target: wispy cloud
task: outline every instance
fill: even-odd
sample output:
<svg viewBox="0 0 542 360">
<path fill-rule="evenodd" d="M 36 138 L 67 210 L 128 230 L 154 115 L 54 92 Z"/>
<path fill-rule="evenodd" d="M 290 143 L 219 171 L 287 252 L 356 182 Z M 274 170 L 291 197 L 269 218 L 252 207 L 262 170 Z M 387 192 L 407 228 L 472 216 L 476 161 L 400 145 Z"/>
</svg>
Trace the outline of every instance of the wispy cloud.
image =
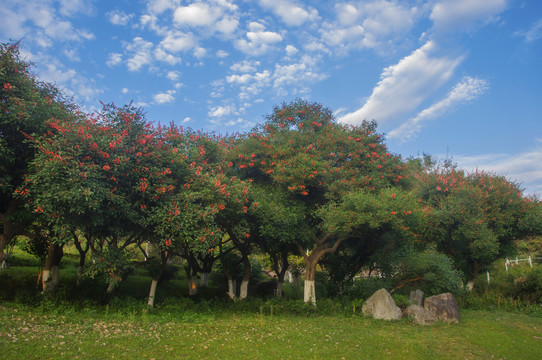
<svg viewBox="0 0 542 360">
<path fill-rule="evenodd" d="M 526 194 L 536 195 L 540 197 L 542 194 L 542 167 L 539 166 L 542 161 L 542 144 L 538 144 L 536 148 L 532 150 L 517 154 L 486 154 L 475 156 L 454 156 L 453 159 L 460 167 L 468 171 L 482 170 L 505 176 L 510 180 L 519 182 L 525 189 Z"/>
<path fill-rule="evenodd" d="M 359 109 L 339 118 L 339 122 L 348 124 L 357 125 L 364 120 L 376 119 L 381 125 L 396 122 L 414 110 L 437 89 L 450 79 L 455 69 L 462 61 L 462 57 L 435 56 L 438 48 L 434 42 L 429 41 L 411 54 L 403 58 L 396 64 L 385 68 L 381 75 L 381 79 L 375 87 L 367 102 Z"/>
<path fill-rule="evenodd" d="M 517 37 L 518 36 L 524 37 L 526 42 L 533 42 L 537 40 L 542 38 L 542 18 L 537 21 L 527 30 L 518 31 L 514 33 Z"/>
<path fill-rule="evenodd" d="M 485 0 L 481 1 L 463 0 L 456 0 L 452 1 L 442 0 L 436 3 L 433 8 L 430 17 L 434 24 L 435 31 L 445 31 L 470 30 L 471 28 L 480 24 L 483 25 L 495 20 L 500 13 L 506 9 L 508 0 Z"/>
<path fill-rule="evenodd" d="M 404 142 L 413 139 L 425 123 L 442 115 L 459 105 L 473 100 L 484 93 L 488 87 L 488 82 L 485 80 L 466 76 L 459 82 L 458 82 L 445 98 L 425 109 L 416 116 L 390 132 L 387 137 L 390 138 L 399 138 Z"/>
</svg>

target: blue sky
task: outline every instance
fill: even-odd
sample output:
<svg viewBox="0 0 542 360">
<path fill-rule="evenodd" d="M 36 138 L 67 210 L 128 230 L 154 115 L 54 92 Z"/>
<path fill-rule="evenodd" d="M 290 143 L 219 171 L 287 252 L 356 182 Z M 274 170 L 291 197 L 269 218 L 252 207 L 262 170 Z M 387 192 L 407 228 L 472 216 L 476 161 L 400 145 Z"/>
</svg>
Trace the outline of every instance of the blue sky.
<svg viewBox="0 0 542 360">
<path fill-rule="evenodd" d="M 56 0 L 4 0 L 0 12 L 0 41 L 22 40 L 24 56 L 35 64 L 39 77 L 62 88 L 89 112 L 99 107 L 99 101 L 122 105 L 133 101 L 144 108 L 150 121 L 166 124 L 172 121 L 186 127 L 224 134 L 248 131 L 262 121 L 275 105 L 299 97 L 322 103 L 331 108 L 340 122 L 357 124 L 364 119 L 376 119 L 391 151 L 406 157 L 427 154 L 451 158 L 466 170 L 478 169 L 503 175 L 522 184 L 528 194 L 542 195 L 542 3 L 538 0 L 367 0 L 361 1 L 235 0 Z"/>
</svg>

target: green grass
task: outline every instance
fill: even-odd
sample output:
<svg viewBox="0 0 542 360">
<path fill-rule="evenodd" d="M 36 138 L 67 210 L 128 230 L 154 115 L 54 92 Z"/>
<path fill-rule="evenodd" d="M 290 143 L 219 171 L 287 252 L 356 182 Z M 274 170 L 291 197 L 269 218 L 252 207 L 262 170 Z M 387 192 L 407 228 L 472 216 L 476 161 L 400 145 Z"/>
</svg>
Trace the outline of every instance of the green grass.
<svg viewBox="0 0 542 360">
<path fill-rule="evenodd" d="M 406 320 L 395 322 L 378 321 L 360 316 L 274 316 L 246 313 L 219 312 L 217 316 L 194 313 L 193 317 L 168 314 L 166 309 L 131 314 L 97 313 L 88 309 L 62 314 L 27 308 L 12 303 L 0 308 L 0 359 L 109 359 L 113 358 L 138 359 L 377 359 L 539 359 L 542 346 L 542 318 L 501 312 L 462 311 L 460 324 L 439 324 L 429 327 L 418 326 Z"/>
</svg>

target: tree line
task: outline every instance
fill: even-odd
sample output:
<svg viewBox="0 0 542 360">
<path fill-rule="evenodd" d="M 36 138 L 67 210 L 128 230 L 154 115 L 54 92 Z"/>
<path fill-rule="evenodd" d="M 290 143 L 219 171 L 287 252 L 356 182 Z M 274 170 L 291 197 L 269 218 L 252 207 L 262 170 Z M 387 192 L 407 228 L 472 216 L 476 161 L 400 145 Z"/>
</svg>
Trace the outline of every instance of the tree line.
<svg viewBox="0 0 542 360">
<path fill-rule="evenodd" d="M 224 136 L 147 121 L 143 110 L 130 105 L 103 104 L 102 109 L 88 115 L 51 84 L 40 82 L 31 72 L 31 66 L 21 58 L 18 44 L 1 44 L 0 95 L 0 261 L 4 260 L 6 246 L 21 234 L 28 237 L 47 254 L 42 277 L 44 291 L 55 285 L 64 244 L 74 244 L 80 254 L 79 274 L 106 274 L 109 294 L 124 277 L 130 265 L 125 250 L 138 247 L 147 261 L 151 261 L 144 246 L 152 245 L 157 252 L 148 302 L 153 305 L 157 284 L 173 256 L 185 259 L 192 290 L 196 291 L 198 274 L 203 284 L 217 261 L 228 282 L 228 295 L 232 298 L 246 298 L 250 273 L 250 256 L 255 253 L 267 254 L 278 277 L 277 294 L 281 291 L 291 253 L 301 257 L 304 265 L 304 302 L 316 303 L 315 276 L 318 264 L 339 282 L 354 278 L 363 269 L 384 271 L 398 248 L 420 253 L 429 249 L 463 273 L 465 281 L 473 281 L 481 270 L 512 249 L 514 240 L 542 233 L 540 200 L 524 195 L 518 184 L 498 175 L 479 172 L 468 174 L 448 162 L 436 162 L 431 156 L 409 160 L 389 152 L 374 120 L 357 126 L 338 125 L 330 109 L 320 104 L 298 99 L 274 107 L 263 123 L 247 133 Z M 238 267 L 243 269 L 240 291 L 236 291 L 234 281 Z M 423 280 L 423 274 L 409 273 L 404 282 Z M 403 264 L 400 258 L 389 271 L 396 271 Z M 90 251 L 93 264 L 84 264 Z"/>
</svg>

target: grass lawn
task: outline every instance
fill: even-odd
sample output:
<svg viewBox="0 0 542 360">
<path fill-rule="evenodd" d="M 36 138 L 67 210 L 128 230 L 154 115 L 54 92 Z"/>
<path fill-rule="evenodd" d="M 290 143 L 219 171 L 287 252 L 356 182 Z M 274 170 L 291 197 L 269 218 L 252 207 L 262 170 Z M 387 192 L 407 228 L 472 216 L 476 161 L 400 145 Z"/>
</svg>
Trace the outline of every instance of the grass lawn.
<svg viewBox="0 0 542 360">
<path fill-rule="evenodd" d="M 211 314 L 188 316 L 168 315 L 167 309 L 130 314 L 100 313 L 82 310 L 59 315 L 14 304 L 6 304 L 0 308 L 0 359 L 193 359 L 534 359 L 540 359 L 542 351 L 542 318 L 510 313 L 466 310 L 462 311 L 460 324 L 439 324 L 428 327 L 419 326 L 404 319 L 398 322 L 385 322 L 358 316 L 311 316 L 274 315 L 218 313 L 217 318 Z"/>
</svg>

